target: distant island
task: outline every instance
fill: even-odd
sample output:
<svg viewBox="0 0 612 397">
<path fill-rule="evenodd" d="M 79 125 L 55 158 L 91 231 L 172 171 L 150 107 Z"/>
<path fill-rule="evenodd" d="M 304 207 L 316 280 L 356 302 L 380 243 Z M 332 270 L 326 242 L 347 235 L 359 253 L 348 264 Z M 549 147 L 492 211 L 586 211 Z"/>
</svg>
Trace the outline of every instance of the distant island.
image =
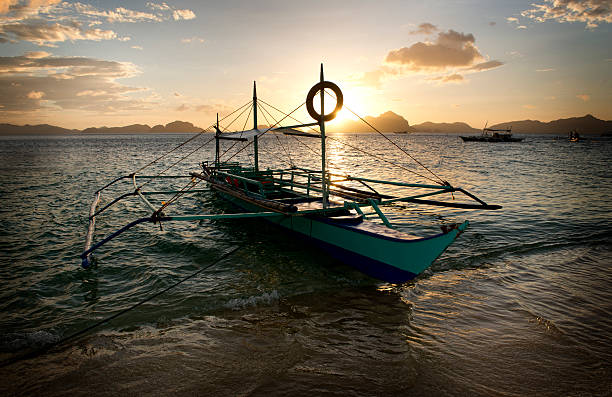
<svg viewBox="0 0 612 397">
<path fill-rule="evenodd" d="M 473 128 L 466 123 L 461 122 L 449 123 L 440 123 L 426 122 L 410 126 L 408 122 L 401 116 L 391 111 L 388 111 L 376 117 L 366 116 L 364 119 L 372 125 L 382 132 L 415 132 L 438 133 L 475 133 L 481 131 Z M 348 121 L 333 127 L 329 127 L 330 132 L 372 132 L 372 128 L 360 121 Z"/>
<path fill-rule="evenodd" d="M 490 128 L 503 129 L 511 127 L 513 133 L 524 133 L 551 134 L 568 133 L 572 130 L 575 130 L 581 134 L 602 134 L 612 132 L 612 121 L 603 121 L 589 114 L 582 117 L 576 117 L 556 120 L 546 123 L 535 120 L 527 120 L 506 122 L 490 126 Z"/>
<path fill-rule="evenodd" d="M 189 122 L 179 121 L 175 121 L 164 125 L 156 125 L 151 127 L 145 124 L 136 124 L 119 127 L 91 127 L 83 130 L 69 129 L 46 124 L 20 126 L 9 124 L 0 124 L 0 135 L 57 135 L 80 134 L 119 134 L 142 133 L 197 133 L 203 131 L 203 129 L 195 126 Z"/>
<path fill-rule="evenodd" d="M 103 134 L 174 133 L 196 133 L 204 131 L 190 122 L 180 121 L 175 121 L 164 125 L 156 125 L 152 127 L 145 124 L 135 124 L 119 127 L 91 127 L 83 130 L 69 129 L 46 124 L 21 126 L 10 124 L 0 124 L 0 135 L 48 135 Z M 594 134 L 599 135 L 612 133 L 612 121 L 601 120 L 588 114 L 582 117 L 575 117 L 545 122 L 534 120 L 511 121 L 497 124 L 488 127 L 503 129 L 511 127 L 513 133 L 526 134 L 551 134 L 564 135 L 575 129 L 581 134 Z M 479 133 L 482 129 L 476 129 L 463 122 L 443 123 L 426 122 L 410 126 L 406 119 L 392 111 L 388 111 L 378 116 L 367 116 L 363 118 L 382 132 L 403 132 L 444 133 L 448 134 L 467 133 L 472 134 Z M 329 125 L 328 132 L 354 132 L 359 133 L 372 132 L 371 128 L 361 121 L 350 120 L 337 125 Z M 266 126 L 258 126 L 263 130 Z"/>
</svg>

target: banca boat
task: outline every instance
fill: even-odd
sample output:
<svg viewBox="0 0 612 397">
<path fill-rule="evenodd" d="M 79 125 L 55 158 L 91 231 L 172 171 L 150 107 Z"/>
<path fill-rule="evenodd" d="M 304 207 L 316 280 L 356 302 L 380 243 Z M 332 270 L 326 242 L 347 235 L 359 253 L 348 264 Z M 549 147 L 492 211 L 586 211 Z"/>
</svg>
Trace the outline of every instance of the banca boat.
<svg viewBox="0 0 612 397">
<path fill-rule="evenodd" d="M 293 232 L 293 237 L 310 242 L 328 252 L 333 256 L 371 276 L 390 283 L 402 283 L 420 275 L 468 226 L 468 222 L 443 225 L 439 233 L 417 236 L 396 230 L 381 209 L 386 205 L 397 203 L 470 209 L 496 210 L 502 207 L 487 204 L 476 196 L 441 179 L 428 178 L 435 183 L 415 183 L 379 180 L 333 173 L 326 169 L 326 140 L 332 138 L 325 131 L 326 122 L 332 120 L 343 106 L 343 94 L 337 85 L 324 79 L 321 64 L 320 81 L 309 90 L 305 103 L 307 112 L 315 121 L 287 126 L 279 125 L 285 118 L 292 118 L 293 111 L 269 127 L 259 130 L 257 117 L 260 106 L 254 83 L 252 102 L 246 105 L 253 117 L 253 129 L 228 132 L 221 126 L 218 115 L 214 128 L 215 154 L 215 158 L 201 163 L 201 169 L 182 176 L 152 175 L 139 175 L 140 171 L 119 177 L 95 192 L 91 207 L 85 249 L 81 256 L 84 268 L 90 266 L 92 253 L 107 242 L 138 224 L 218 219 L 237 220 L 249 218 L 260 218 Z M 318 139 L 321 143 L 321 163 L 318 169 L 295 167 L 276 169 L 259 169 L 259 141 L 265 133 L 285 134 L 300 138 Z M 109 207 L 130 196 L 137 196 L 151 212 L 150 216 L 134 220 L 94 245 L 93 240 L 96 219 Z M 194 187 L 204 180 L 216 193 L 245 212 L 208 214 L 169 214 L 168 207 L 184 194 L 202 192 Z M 172 198 L 156 205 L 148 197 L 155 192 L 146 192 L 138 182 L 156 178 L 182 178 L 190 180 L 183 189 L 165 192 Z M 254 163 L 246 165 L 223 158 L 221 146 L 225 140 L 253 149 Z M 122 180 L 131 180 L 134 189 L 112 200 L 97 210 L 103 190 Z M 330 114 L 318 113 L 314 105 L 316 95 L 320 98 L 320 109 L 325 109 L 324 103 L 326 95 L 332 96 L 329 90 L 336 96 L 335 108 Z M 391 186 L 395 189 L 412 191 L 405 195 L 393 195 L 380 193 L 376 186 Z M 462 193 L 470 202 L 441 201 L 432 199 L 440 196 L 453 197 L 455 193 Z M 303 132 L 304 128 L 316 127 L 315 132 Z M 371 213 L 365 213 L 363 209 L 372 209 Z M 390 143 L 394 142 L 381 133 Z"/>
<path fill-rule="evenodd" d="M 513 137 L 511 131 L 511 127 L 504 129 L 500 129 L 488 128 L 485 126 L 481 135 L 473 136 L 461 136 L 461 139 L 465 142 L 521 142 L 525 138 L 519 138 Z"/>
</svg>

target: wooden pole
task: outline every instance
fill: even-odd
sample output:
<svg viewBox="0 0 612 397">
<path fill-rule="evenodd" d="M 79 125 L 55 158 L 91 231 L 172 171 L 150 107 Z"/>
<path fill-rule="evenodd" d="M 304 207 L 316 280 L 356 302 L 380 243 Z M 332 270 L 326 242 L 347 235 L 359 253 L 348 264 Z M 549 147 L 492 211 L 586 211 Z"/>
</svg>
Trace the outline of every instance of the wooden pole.
<svg viewBox="0 0 612 397">
<path fill-rule="evenodd" d="M 256 83 L 254 80 L 253 91 L 253 107 L 254 125 L 253 129 L 257 130 L 257 102 L 256 87 Z M 256 134 L 254 137 L 254 156 L 255 172 L 259 171 L 258 156 L 258 137 Z"/>
<path fill-rule="evenodd" d="M 324 88 L 322 88 L 320 92 L 320 103 L 321 107 L 320 112 L 321 117 L 320 121 L 321 141 L 322 170 L 322 202 L 323 208 L 328 208 L 328 192 L 326 180 L 326 143 L 324 114 Z M 323 63 L 321 63 L 320 76 L 320 83 L 324 82 Z"/>
</svg>

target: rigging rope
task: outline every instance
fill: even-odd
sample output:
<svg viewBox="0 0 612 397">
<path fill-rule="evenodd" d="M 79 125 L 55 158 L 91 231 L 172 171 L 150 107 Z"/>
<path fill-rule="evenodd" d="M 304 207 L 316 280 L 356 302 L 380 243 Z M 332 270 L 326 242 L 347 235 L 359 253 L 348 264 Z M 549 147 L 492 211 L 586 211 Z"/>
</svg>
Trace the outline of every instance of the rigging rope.
<svg viewBox="0 0 612 397">
<path fill-rule="evenodd" d="M 314 149 L 313 149 L 308 145 L 304 143 L 301 139 L 294 135 L 289 135 L 290 137 L 294 139 L 299 143 L 304 146 L 318 157 L 320 157 L 321 154 Z M 271 105 L 267 104 L 266 102 L 262 100 L 258 100 L 258 102 L 260 101 L 277 111 L 284 115 L 286 115 L 285 113 Z M 290 118 L 300 124 L 306 124 L 296 118 L 289 116 Z M 317 133 L 321 133 L 319 131 L 314 128 L 310 126 L 308 128 L 313 131 Z M 271 114 L 268 110 L 264 108 L 265 111 L 274 119 Z"/>
<path fill-rule="evenodd" d="M 144 166 L 133 172 L 132 174 L 136 174 L 154 164 L 165 157 L 178 149 L 188 143 L 197 138 L 206 132 L 209 132 L 209 129 L 214 127 L 214 124 L 213 124 L 195 135 L 187 140 L 178 145 L 174 148 L 160 156 Z M 248 102 L 237 109 L 226 116 L 220 121 L 222 121 L 238 111 L 251 103 L 252 102 Z"/>
<path fill-rule="evenodd" d="M 163 203 L 161 207 L 155 212 L 155 214 L 160 215 L 163 210 L 179 198 L 192 189 L 199 183 L 200 183 L 201 179 L 192 178 L 190 181 L 171 198 L 167 201 Z"/>
<path fill-rule="evenodd" d="M 270 126 L 267 130 L 263 131 L 261 135 L 259 135 L 260 137 L 267 133 L 268 132 L 273 128 L 275 127 L 286 118 L 303 106 L 305 103 L 304 101 L 302 104 L 297 107 L 291 112 L 280 120 L 274 125 Z M 238 151 L 231 156 L 227 161 L 231 160 L 231 159 L 244 150 L 254 142 L 255 141 L 251 141 L 244 146 Z"/>
<path fill-rule="evenodd" d="M 406 171 L 416 175 L 423 178 L 439 184 L 439 182 L 425 175 L 423 175 L 406 167 L 388 160 L 383 157 L 370 153 L 353 145 L 347 143 L 337 138 L 330 136 L 326 137 L 348 147 L 370 156 L 374 158 L 385 162 L 394 166 L 396 166 Z"/>
<path fill-rule="evenodd" d="M 445 185 L 449 185 L 447 181 L 445 181 L 414 157 L 407 152 L 407 151 L 403 149 L 399 146 L 392 140 L 355 112 L 345 105 L 344 107 L 366 124 L 383 137 L 391 143 L 397 148 L 409 157 L 439 180 L 437 181 L 430 178 L 426 178 L 433 181 L 444 186 Z M 332 95 L 328 93 L 329 97 Z"/>
<path fill-rule="evenodd" d="M 215 137 L 213 137 L 207 141 L 203 144 L 199 146 L 195 149 L 175 162 L 165 169 L 156 174 L 155 177 L 159 176 L 166 172 L 178 164 L 198 151 L 202 148 L 207 145 L 215 139 Z M 138 186 L 137 191 L 139 190 L 146 185 L 154 180 L 154 178 L 150 178 L 149 180 Z"/>
<path fill-rule="evenodd" d="M 26 359 L 37 357 L 65 344 L 69 341 L 83 335 L 92 330 L 128 312 L 133 310 L 142 305 L 165 293 L 200 274 L 204 271 L 219 263 L 239 250 L 243 246 L 237 246 L 232 249 L 221 256 L 213 262 L 191 274 L 181 279 L 175 283 L 162 290 L 155 293 L 147 297 L 141 301 L 129 307 L 99 321 L 66 337 L 34 351 L 9 359 L 5 360 L 0 363 L 0 367 L 4 367 Z"/>
<path fill-rule="evenodd" d="M 289 163 L 292 168 L 294 165 L 291 155 L 289 151 L 282 143 L 278 135 L 279 134 L 274 134 L 278 143 L 281 148 L 285 153 L 289 159 Z M 267 124 L 270 125 L 270 123 L 266 115 L 267 110 L 258 104 L 258 109 L 260 109 L 263 116 L 266 121 Z M 277 120 L 270 114 L 269 114 L 272 119 L 273 120 L 274 120 L 276 124 L 278 124 Z"/>
</svg>

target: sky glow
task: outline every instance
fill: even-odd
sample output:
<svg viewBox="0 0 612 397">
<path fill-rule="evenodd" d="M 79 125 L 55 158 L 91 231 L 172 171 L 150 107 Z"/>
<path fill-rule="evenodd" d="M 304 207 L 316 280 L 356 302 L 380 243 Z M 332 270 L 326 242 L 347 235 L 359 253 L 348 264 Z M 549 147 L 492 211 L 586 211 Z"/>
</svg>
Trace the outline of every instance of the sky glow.
<svg viewBox="0 0 612 397">
<path fill-rule="evenodd" d="M 512 120 L 535 119 L 544 121 L 590 114 L 605 120 L 612 120 L 612 33 L 612 0 L 446 1 L 217 1 L 121 1 L 0 0 L 0 122 L 18 124 L 51 124 L 69 128 L 127 125 L 137 123 L 155 125 L 183 119 L 205 128 L 213 122 L 216 111 L 222 115 L 246 103 L 251 97 L 252 81 L 256 79 L 260 98 L 288 112 L 303 102 L 310 87 L 317 82 L 320 62 L 325 64 L 325 77 L 342 87 L 346 105 L 362 116 L 394 111 L 412 123 L 464 121 L 474 127 Z M 350 113 L 342 111 L 340 119 L 355 119 Z"/>
</svg>

